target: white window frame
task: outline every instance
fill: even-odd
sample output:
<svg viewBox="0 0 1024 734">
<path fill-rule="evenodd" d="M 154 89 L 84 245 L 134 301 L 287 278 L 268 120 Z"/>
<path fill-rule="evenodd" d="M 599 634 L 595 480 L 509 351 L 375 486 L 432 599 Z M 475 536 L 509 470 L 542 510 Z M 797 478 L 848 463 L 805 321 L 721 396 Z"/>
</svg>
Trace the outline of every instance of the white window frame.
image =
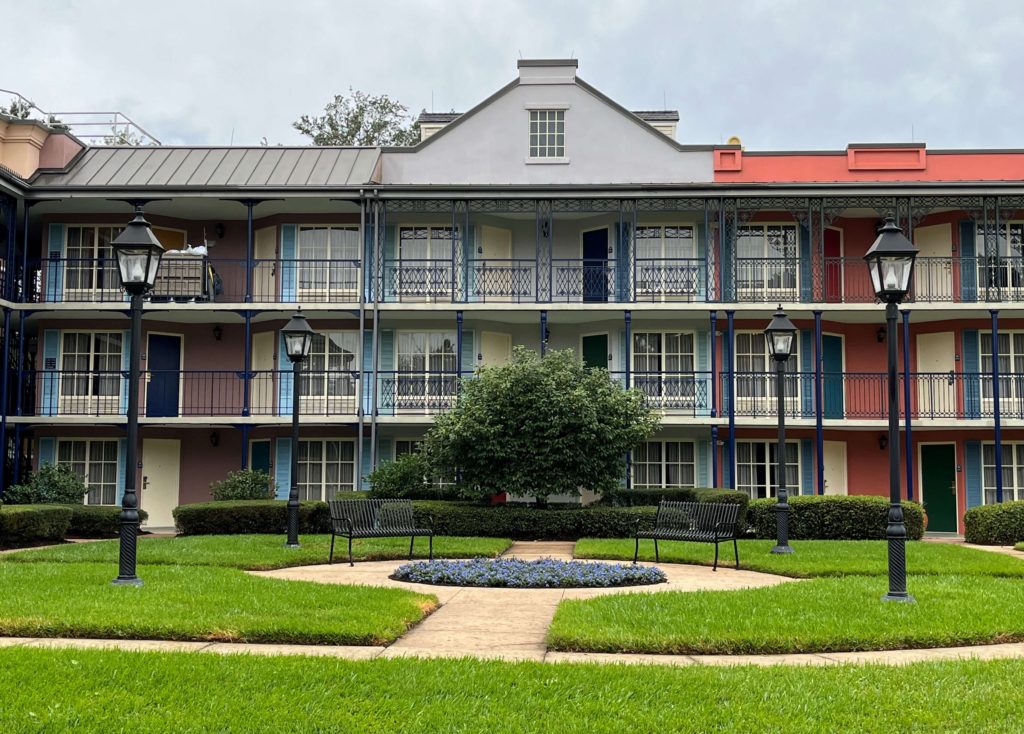
<svg viewBox="0 0 1024 734">
<path fill-rule="evenodd" d="M 395 234 L 395 260 L 386 266 L 394 269 L 392 286 L 398 297 L 405 301 L 416 300 L 450 299 L 456 286 L 453 271 L 453 248 L 462 248 L 462 228 L 458 225 L 452 227 L 451 223 L 419 223 L 398 223 Z M 425 242 L 425 251 L 424 257 L 409 257 L 403 250 L 403 230 L 426 230 L 426 237 L 409 240 L 413 242 Z M 434 237 L 437 230 L 446 232 L 448 237 Z"/>
<path fill-rule="evenodd" d="M 747 492 L 751 499 L 764 498 L 772 498 L 776 496 L 776 485 L 773 481 L 776 463 L 773 456 L 776 444 L 776 440 L 737 440 L 736 462 L 733 468 L 736 486 L 737 490 Z M 762 485 L 753 483 L 741 483 L 739 468 L 741 464 L 740 459 L 740 446 L 751 446 L 751 457 L 755 455 L 755 447 L 764 447 L 764 461 L 741 462 L 744 466 L 764 468 L 766 483 L 764 495 L 759 493 Z M 788 454 L 791 447 L 795 452 L 795 461 L 789 461 L 787 456 L 787 491 L 789 496 L 800 495 L 800 471 L 801 465 L 800 444 L 799 440 L 788 440 L 786 444 Z M 795 481 L 789 482 L 789 468 L 795 469 Z"/>
<path fill-rule="evenodd" d="M 693 331 L 666 331 L 645 329 L 633 332 L 630 348 L 631 370 L 631 386 L 641 390 L 647 397 L 648 401 L 656 406 L 678 408 L 693 408 L 696 400 L 697 333 Z M 669 352 L 667 343 L 670 336 L 689 337 L 691 345 L 690 352 Z M 657 337 L 660 346 L 656 353 L 638 351 L 638 340 L 644 338 Z M 691 369 L 668 370 L 667 363 L 672 357 L 683 363 L 688 357 L 692 365 Z M 655 370 L 641 370 L 639 360 L 656 360 L 659 367 Z"/>
<path fill-rule="evenodd" d="M 704 290 L 700 282 L 701 264 L 698 260 L 698 233 L 696 224 L 692 222 L 673 222 L 653 221 L 637 223 L 633 235 L 636 273 L 635 286 L 638 297 L 652 298 L 658 301 L 677 300 L 692 300 Z M 641 253 L 640 232 L 646 229 L 659 229 L 657 254 L 647 255 Z M 669 242 L 689 242 L 689 255 L 669 252 Z M 689 271 L 693 273 L 693 288 L 679 288 L 680 275 L 685 275 Z M 666 233 L 671 229 L 690 230 L 690 237 L 668 237 Z M 649 242 L 655 238 L 644 237 Z"/>
<path fill-rule="evenodd" d="M 299 302 L 308 301 L 325 302 L 333 299 L 349 300 L 358 292 L 358 284 L 362 238 L 359 226 L 355 224 L 348 225 L 326 224 L 298 224 L 296 228 L 295 253 L 296 298 Z M 334 231 L 355 232 L 353 257 L 333 257 L 331 237 Z M 327 230 L 327 256 L 322 258 L 318 257 L 308 257 L 304 251 L 314 246 L 303 242 L 303 233 Z"/>
<path fill-rule="evenodd" d="M 124 224 L 103 223 L 94 224 L 70 223 L 64 225 L 63 258 L 63 299 L 68 301 L 91 300 L 118 300 L 121 287 L 116 259 L 109 244 L 105 248 L 100 245 L 100 230 L 110 230 L 109 235 L 111 243 L 123 230 Z M 70 251 L 71 230 L 92 231 L 91 255 L 84 252 L 79 255 L 71 256 Z M 85 279 L 89 282 L 83 285 L 81 279 Z M 83 250 L 80 243 L 78 249 Z"/>
<path fill-rule="evenodd" d="M 1024 442 L 1010 441 L 1002 441 L 1002 465 L 1004 474 L 1003 491 L 1003 501 L 1024 500 Z M 982 442 L 981 460 L 982 468 L 982 504 L 996 504 L 995 465 L 995 458 L 994 454 L 995 442 Z M 987 476 L 990 469 L 992 476 L 992 482 L 990 485 Z M 991 463 L 986 455 L 991 451 Z M 1010 482 L 1006 482 L 1008 469 Z"/>
<path fill-rule="evenodd" d="M 643 451 L 634 451 L 632 461 L 632 485 L 634 489 L 656 489 L 697 488 L 697 446 L 695 441 L 682 439 L 650 440 L 643 443 Z M 692 483 L 679 483 L 669 484 L 668 479 L 669 467 L 677 467 L 681 474 L 683 467 L 689 467 L 693 478 Z M 655 484 L 638 482 L 638 470 L 642 467 L 653 467 L 658 467 L 660 481 Z M 668 454 L 669 444 L 679 446 L 680 461 L 669 461 Z M 692 461 L 686 462 L 682 460 L 682 448 L 684 444 L 690 447 Z M 650 460 L 649 454 L 651 446 L 656 444 L 659 448 L 659 458 L 655 461 Z"/>
<path fill-rule="evenodd" d="M 355 467 L 356 452 L 357 448 L 355 440 L 351 438 L 332 438 L 316 438 L 300 439 L 299 444 L 321 444 L 321 453 L 319 462 L 320 470 L 320 477 L 319 486 L 315 493 L 311 492 L 310 482 L 300 482 L 299 477 L 295 477 L 295 483 L 299 490 L 300 500 L 316 500 L 323 501 L 331 499 L 341 492 L 354 491 L 356 486 Z M 352 482 L 347 484 L 340 482 L 338 488 L 334 494 L 329 494 L 326 479 L 326 470 L 328 463 L 327 450 L 327 443 L 338 443 L 340 447 L 347 445 L 351 448 L 351 461 L 339 459 L 339 473 L 346 464 L 351 467 Z M 300 467 L 313 463 L 299 457 L 296 464 Z"/>
<path fill-rule="evenodd" d="M 566 110 L 562 108 L 540 107 L 533 107 L 528 109 L 528 162 L 566 162 L 565 135 Z M 551 124 L 555 128 L 549 131 Z"/>
<path fill-rule="evenodd" d="M 322 415 L 355 414 L 358 400 L 359 350 L 359 337 L 357 331 L 347 330 L 318 331 L 316 336 L 322 338 L 325 350 L 314 354 L 313 349 L 316 345 L 316 340 L 300 371 L 300 413 L 308 415 Z M 350 341 L 351 365 L 348 369 L 343 366 L 335 368 L 331 367 L 328 345 L 336 338 Z M 311 366 L 311 359 L 316 359 L 323 357 L 324 369 L 314 371 Z M 337 345 L 341 348 L 344 356 L 344 345 Z M 311 389 L 320 386 L 317 390 Z"/>
<path fill-rule="evenodd" d="M 761 408 L 774 410 L 776 395 L 776 387 L 775 362 L 768 349 L 768 345 L 762 331 L 736 330 L 732 351 L 735 380 L 735 398 L 738 406 L 745 405 L 756 412 L 763 412 Z M 799 331 L 794 337 L 793 350 L 786 364 L 785 384 L 786 388 L 785 402 L 787 411 L 795 408 L 800 401 L 799 360 Z M 741 357 L 739 346 L 739 336 L 749 337 L 751 345 L 760 343 L 763 352 L 759 355 L 752 351 L 744 353 L 744 357 L 763 357 L 765 370 L 740 369 L 739 363 Z"/>
<path fill-rule="evenodd" d="M 457 332 L 446 330 L 406 330 L 395 332 L 395 367 L 394 401 L 396 412 L 429 414 L 448 408 L 454 396 L 447 392 L 458 389 L 453 383 L 457 381 L 461 356 L 458 352 Z M 454 368 L 449 370 L 432 366 L 432 356 L 443 362 L 449 355 L 443 351 L 433 351 L 433 343 L 436 337 L 443 344 L 446 339 L 450 342 L 454 359 Z M 425 341 L 425 351 L 421 353 L 403 351 L 403 339 L 422 337 Z M 403 367 L 403 357 L 411 359 L 423 357 L 423 370 Z"/>
<path fill-rule="evenodd" d="M 1024 400 L 1024 342 L 1019 352 L 1014 347 L 1015 336 L 1024 341 L 1024 330 L 999 330 L 999 337 L 1006 337 L 1009 344 L 1008 355 L 1000 351 L 1000 358 L 1009 360 L 1009 367 L 1005 369 L 1000 365 L 999 387 L 1000 405 L 1016 406 L 1019 401 Z M 978 344 L 981 396 L 987 412 L 992 411 L 994 404 L 993 383 L 991 375 L 992 369 L 992 330 L 979 331 Z M 986 336 L 988 337 L 989 347 L 986 353 L 984 344 Z M 986 367 L 986 357 L 989 363 Z"/>
<path fill-rule="evenodd" d="M 800 285 L 799 260 L 800 248 L 800 226 L 794 222 L 754 222 L 737 226 L 735 244 L 736 281 L 735 285 L 737 296 L 742 301 L 746 295 L 752 300 L 787 301 L 799 301 Z M 775 227 L 784 230 L 793 230 L 793 257 L 772 254 L 771 238 L 769 233 Z M 761 254 L 754 256 L 741 256 L 740 241 L 746 230 L 761 229 Z M 744 260 L 755 260 L 747 266 L 743 264 Z M 773 262 L 769 264 L 767 260 L 782 260 L 781 264 Z M 791 280 L 792 286 L 786 283 Z"/>
<path fill-rule="evenodd" d="M 116 330 L 99 330 L 65 329 L 60 331 L 58 358 L 59 379 L 58 386 L 58 414 L 83 415 L 88 414 L 107 415 L 119 413 L 125 379 L 120 373 L 124 358 L 125 342 L 123 332 Z M 73 352 L 73 354 L 88 355 L 89 366 L 87 370 L 70 370 L 82 375 L 68 375 L 64 365 L 65 353 L 65 335 L 87 335 L 89 339 L 89 352 Z M 98 370 L 96 366 L 96 341 L 99 336 L 117 337 L 120 341 L 120 350 L 115 370 Z M 101 381 L 117 384 L 116 393 L 112 395 L 99 395 L 98 386 Z M 85 394 L 76 393 L 78 381 L 87 380 L 87 390 Z M 106 357 L 113 353 L 104 353 Z"/>
<path fill-rule="evenodd" d="M 80 443 L 85 445 L 85 458 L 83 463 L 83 469 L 80 473 L 84 478 L 84 483 L 89 489 L 83 500 L 84 504 L 94 505 L 117 506 L 118 476 L 121 458 L 120 453 L 120 445 L 117 439 L 75 438 L 57 438 L 54 457 L 54 463 L 58 465 L 75 465 L 79 462 L 61 460 L 61 447 Z M 113 481 L 96 484 L 90 481 L 90 469 L 96 464 L 113 464 Z M 97 444 L 114 444 L 114 457 L 112 461 L 101 458 L 93 459 L 93 447 Z M 105 488 L 109 488 L 111 493 L 109 502 L 105 502 L 102 494 Z M 100 497 L 95 497 L 98 491 Z"/>
</svg>

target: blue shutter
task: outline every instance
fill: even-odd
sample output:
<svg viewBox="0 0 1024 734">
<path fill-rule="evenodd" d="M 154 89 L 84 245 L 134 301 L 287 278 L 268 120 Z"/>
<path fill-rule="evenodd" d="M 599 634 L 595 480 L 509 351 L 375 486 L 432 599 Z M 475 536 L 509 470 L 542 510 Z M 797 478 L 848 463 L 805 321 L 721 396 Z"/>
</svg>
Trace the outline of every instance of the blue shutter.
<svg viewBox="0 0 1024 734">
<path fill-rule="evenodd" d="M 710 416 L 711 381 L 710 368 L 710 362 L 711 336 L 709 331 L 698 331 L 695 335 L 696 368 L 697 374 L 695 378 L 695 413 L 699 416 Z"/>
<path fill-rule="evenodd" d="M 708 488 L 712 487 L 712 483 L 710 475 L 710 442 L 707 440 L 698 440 L 695 445 L 696 457 L 696 483 L 698 488 Z"/>
<path fill-rule="evenodd" d="M 60 339 L 60 331 L 49 329 L 44 331 L 43 336 L 42 372 L 41 377 L 42 382 L 40 390 L 41 403 L 39 411 L 39 416 L 53 416 L 58 415 L 59 374 L 57 370 L 59 363 Z"/>
<path fill-rule="evenodd" d="M 291 484 L 291 455 L 292 447 L 290 438 L 277 438 L 274 472 L 274 478 L 276 486 L 275 498 L 279 500 L 284 500 L 288 498 Z"/>
<path fill-rule="evenodd" d="M 297 298 L 296 238 L 297 234 L 297 227 L 293 224 L 286 224 L 280 226 L 280 238 L 281 278 L 280 285 L 282 302 L 295 302 Z"/>
<path fill-rule="evenodd" d="M 453 293 L 453 300 L 470 301 L 478 299 L 473 296 L 475 289 L 475 272 L 474 263 L 476 250 L 475 241 L 475 226 L 469 226 L 463 239 L 463 256 L 462 260 L 464 293 Z"/>
<path fill-rule="evenodd" d="M 38 467 L 55 464 L 56 456 L 56 439 L 51 437 L 39 438 L 38 451 Z"/>
<path fill-rule="evenodd" d="M 44 302 L 62 302 L 62 297 L 64 273 L 64 255 L 65 227 L 61 224 L 49 224 L 48 228 L 46 277 Z"/>
<path fill-rule="evenodd" d="M 964 220 L 959 223 L 960 241 L 960 262 L 961 302 L 973 302 L 977 300 L 977 275 L 978 271 L 976 249 L 976 228 L 974 220 Z"/>
<path fill-rule="evenodd" d="M 812 444 L 811 439 L 804 438 L 800 440 L 800 489 L 799 494 L 814 494 L 814 466 Z"/>
<path fill-rule="evenodd" d="M 375 231 L 373 226 L 368 220 L 364 232 L 363 268 L 364 286 L 364 300 L 371 303 L 374 299 L 375 287 L 374 275 L 375 273 L 374 242 Z"/>
<path fill-rule="evenodd" d="M 364 331 L 363 336 L 363 374 L 361 379 L 363 398 L 363 412 L 367 415 L 371 413 L 373 381 L 373 346 L 372 331 Z"/>
<path fill-rule="evenodd" d="M 370 490 L 370 486 L 367 478 L 374 468 L 371 465 L 372 454 L 371 449 L 371 443 L 369 437 L 364 437 L 362 448 L 361 469 L 362 475 L 360 484 L 360 488 L 365 491 Z"/>
<path fill-rule="evenodd" d="M 696 295 L 695 300 L 703 302 L 707 301 L 709 272 L 707 255 L 708 251 L 706 237 L 707 228 L 702 225 L 696 225 L 696 260 L 691 270 L 690 263 L 679 263 L 683 272 L 695 272 L 696 283 L 694 284 Z"/>
<path fill-rule="evenodd" d="M 980 418 L 980 367 L 979 338 L 977 330 L 963 330 L 962 336 L 963 383 L 964 399 L 964 418 Z"/>
<path fill-rule="evenodd" d="M 287 357 L 283 335 L 280 331 L 277 349 L 278 387 L 278 414 L 284 416 L 290 416 L 292 412 L 293 380 L 294 365 Z"/>
<path fill-rule="evenodd" d="M 462 350 L 460 359 L 461 371 L 463 375 L 472 375 L 476 364 L 476 353 L 474 345 L 474 332 L 471 330 L 464 330 L 462 338 Z"/>
<path fill-rule="evenodd" d="M 982 493 L 983 473 L 982 464 L 982 450 L 980 441 L 969 441 L 964 443 L 965 453 L 965 477 L 967 509 L 983 504 Z"/>
<path fill-rule="evenodd" d="M 393 415 L 396 401 L 398 385 L 395 370 L 395 338 L 393 330 L 381 330 L 378 337 L 379 341 L 378 346 L 380 351 L 379 362 L 379 371 L 382 378 L 381 384 L 378 388 L 378 409 L 380 415 Z M 385 385 L 390 385 L 389 395 L 385 395 L 386 390 L 380 389 Z"/>
<path fill-rule="evenodd" d="M 809 228 L 801 224 L 798 229 L 799 244 L 798 263 L 799 290 L 801 301 L 806 302 L 813 300 L 812 281 L 812 269 L 811 238 Z"/>
<path fill-rule="evenodd" d="M 139 386 L 131 386 L 127 376 L 130 370 L 131 338 L 131 332 L 126 330 L 122 332 L 122 353 L 121 366 L 122 376 L 120 380 L 121 387 L 120 396 L 119 415 L 127 415 L 127 409 L 129 393 L 129 389 L 139 389 Z"/>
<path fill-rule="evenodd" d="M 814 416 L 814 391 L 813 342 L 813 333 L 808 330 L 800 330 L 799 335 L 800 340 L 799 351 L 799 361 L 798 392 L 801 403 L 801 412 L 803 416 Z"/>
<path fill-rule="evenodd" d="M 395 273 L 399 265 L 397 261 L 396 226 L 390 226 L 385 228 L 383 255 L 384 260 L 383 273 L 383 292 L 380 297 L 379 301 L 395 301 L 399 300 L 396 293 L 395 281 Z"/>
<path fill-rule="evenodd" d="M 125 489 L 126 476 L 129 469 L 126 465 L 127 454 L 126 449 L 128 440 L 123 438 L 118 440 L 118 459 L 116 483 L 116 492 L 117 490 L 116 504 L 121 505 Z"/>
</svg>

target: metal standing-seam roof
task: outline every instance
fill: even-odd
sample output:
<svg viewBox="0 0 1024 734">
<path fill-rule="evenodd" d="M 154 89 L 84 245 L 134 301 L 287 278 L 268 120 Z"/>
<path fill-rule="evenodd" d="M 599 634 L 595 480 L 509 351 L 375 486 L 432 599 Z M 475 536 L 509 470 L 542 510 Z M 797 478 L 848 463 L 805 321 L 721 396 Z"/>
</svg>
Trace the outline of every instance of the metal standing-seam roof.
<svg viewBox="0 0 1024 734">
<path fill-rule="evenodd" d="M 222 187 L 233 188 L 267 188 L 323 186 L 352 186 L 371 183 L 380 149 L 348 147 L 161 147 L 96 147 L 87 149 L 66 171 L 44 171 L 32 180 L 32 187 L 143 188 L 147 187 L 196 188 Z"/>
</svg>

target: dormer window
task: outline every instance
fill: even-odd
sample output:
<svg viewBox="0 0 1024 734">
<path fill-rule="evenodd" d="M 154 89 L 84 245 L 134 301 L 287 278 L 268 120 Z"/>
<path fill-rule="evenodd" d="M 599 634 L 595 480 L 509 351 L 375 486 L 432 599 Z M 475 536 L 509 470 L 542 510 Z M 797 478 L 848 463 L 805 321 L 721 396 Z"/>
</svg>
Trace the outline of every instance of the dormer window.
<svg viewBox="0 0 1024 734">
<path fill-rule="evenodd" d="M 565 159 L 564 109 L 530 109 L 529 113 L 530 119 L 530 159 L 538 160 L 553 159 Z"/>
</svg>

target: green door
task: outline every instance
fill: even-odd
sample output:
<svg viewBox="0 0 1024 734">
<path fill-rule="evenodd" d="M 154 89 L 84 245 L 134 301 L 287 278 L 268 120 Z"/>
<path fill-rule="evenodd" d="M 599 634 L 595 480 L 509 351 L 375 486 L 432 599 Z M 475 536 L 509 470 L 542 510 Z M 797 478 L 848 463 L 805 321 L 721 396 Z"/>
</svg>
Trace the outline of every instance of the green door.
<svg viewBox="0 0 1024 734">
<path fill-rule="evenodd" d="M 822 335 L 823 409 L 823 418 L 843 419 L 844 411 L 843 376 L 843 338 L 833 335 Z"/>
<path fill-rule="evenodd" d="M 582 356 L 585 366 L 591 368 L 608 368 L 608 334 L 582 336 Z"/>
<path fill-rule="evenodd" d="M 957 528 L 956 471 L 955 444 L 921 445 L 921 475 L 922 497 L 928 518 L 928 530 L 936 532 L 956 532 Z"/>
</svg>

